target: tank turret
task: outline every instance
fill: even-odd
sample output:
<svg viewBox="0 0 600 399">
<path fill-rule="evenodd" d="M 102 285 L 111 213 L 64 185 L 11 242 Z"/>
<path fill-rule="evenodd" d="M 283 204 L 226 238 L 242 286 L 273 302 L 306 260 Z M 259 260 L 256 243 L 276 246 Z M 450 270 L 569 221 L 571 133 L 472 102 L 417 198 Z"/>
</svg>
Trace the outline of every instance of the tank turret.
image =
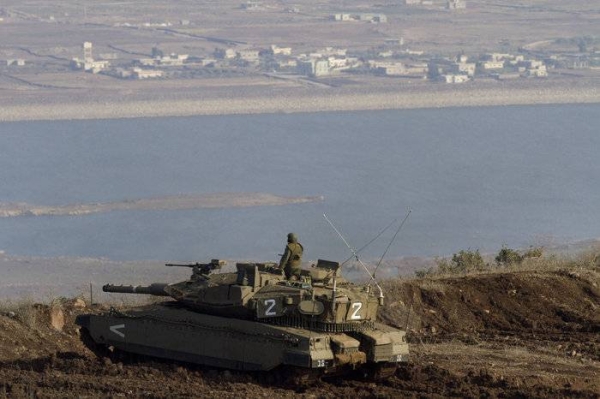
<svg viewBox="0 0 600 399">
<path fill-rule="evenodd" d="M 352 284 L 342 276 L 340 263 L 321 259 L 309 269 L 302 270 L 300 280 L 288 281 L 276 263 L 236 263 L 234 272 L 213 273 L 225 265 L 224 261 L 214 259 L 204 264 L 166 264 L 170 266 L 190 267 L 193 271 L 189 279 L 174 284 L 156 283 L 146 286 L 104 285 L 104 292 L 158 296 L 170 296 L 173 300 L 133 309 L 123 312 L 112 309 L 108 314 L 79 316 L 77 322 L 95 345 L 110 346 L 125 351 L 228 368 L 250 370 L 269 370 L 284 365 L 305 369 L 316 369 L 324 373 L 361 368 L 395 367 L 398 363 L 407 361 L 408 349 L 404 332 L 377 322 L 377 312 L 383 300 L 379 286 Z"/>
</svg>

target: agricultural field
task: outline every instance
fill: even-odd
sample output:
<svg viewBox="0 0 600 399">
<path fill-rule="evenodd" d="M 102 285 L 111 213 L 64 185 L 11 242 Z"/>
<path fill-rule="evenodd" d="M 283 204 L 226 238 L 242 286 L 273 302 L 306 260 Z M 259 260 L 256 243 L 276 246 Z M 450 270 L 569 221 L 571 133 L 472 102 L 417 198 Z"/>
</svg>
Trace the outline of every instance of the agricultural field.
<svg viewBox="0 0 600 399">
<path fill-rule="evenodd" d="M 435 1 L 431 4 L 367 3 L 360 1 L 236 2 L 157 1 L 145 2 L 4 2 L 0 10 L 0 120 L 76 119 L 308 111 L 518 104 L 598 102 L 598 39 L 600 35 L 600 11 L 593 1 L 581 0 L 568 2 L 550 1 L 497 2 L 466 1 L 466 9 L 448 10 L 445 1 Z M 445 84 L 429 80 L 424 71 L 413 73 L 434 61 L 446 65 L 461 54 L 475 61 L 491 53 L 549 61 L 541 82 L 526 77 L 514 82 L 499 82 L 482 73 L 464 85 L 451 85 L 452 96 L 435 102 L 435 94 L 448 91 Z M 316 79 L 295 74 L 296 61 L 312 54 L 329 52 L 346 54 L 348 65 Z M 151 66 L 144 73 L 154 77 L 133 79 L 134 69 L 159 55 L 169 57 L 188 57 L 182 66 Z M 110 66 L 97 74 L 74 68 L 74 59 L 84 59 L 83 42 L 93 43 L 91 55 L 95 61 L 108 62 Z M 400 63 L 406 67 L 407 75 L 380 76 L 368 65 L 369 61 Z M 218 59 L 217 54 L 225 51 L 262 53 L 260 60 Z M 273 49 L 289 49 L 290 54 L 275 61 L 264 53 Z M 385 17 L 381 20 L 335 20 L 335 15 Z M 511 68 L 505 75 L 513 79 L 517 73 Z M 330 108 L 314 104 L 320 99 Z M 407 99 L 390 98 L 390 93 Z M 526 91 L 524 95 L 505 92 Z"/>
</svg>

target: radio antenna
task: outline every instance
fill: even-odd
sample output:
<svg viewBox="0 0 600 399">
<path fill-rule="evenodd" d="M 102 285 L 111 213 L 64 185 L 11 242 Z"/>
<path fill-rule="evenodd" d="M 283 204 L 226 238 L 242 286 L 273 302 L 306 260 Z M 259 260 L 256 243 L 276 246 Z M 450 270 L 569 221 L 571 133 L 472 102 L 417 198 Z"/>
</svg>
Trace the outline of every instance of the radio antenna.
<svg viewBox="0 0 600 399">
<path fill-rule="evenodd" d="M 324 213 L 323 216 L 325 219 L 338 235 L 344 243 L 352 253 L 355 260 L 364 268 L 366 272 L 369 276 L 371 281 L 373 281 L 377 287 L 379 291 L 380 304 L 383 304 L 383 291 L 367 267 L 360 259 L 356 251 L 348 242 L 340 232 Z"/>
<path fill-rule="evenodd" d="M 375 278 L 375 274 L 382 262 L 389 249 L 399 233 L 412 211 L 409 207 L 406 215 L 400 224 L 394 235 L 390 241 L 384 252 L 381 257 L 373 272 L 373 281 Z"/>
<path fill-rule="evenodd" d="M 396 218 L 390 223 L 382 230 L 371 240 L 366 244 L 357 250 L 356 252 L 359 253 L 366 248 L 375 241 L 385 232 L 395 223 L 397 222 L 398 218 Z M 354 255 L 346 259 L 342 264 L 342 266 L 354 258 Z"/>
</svg>

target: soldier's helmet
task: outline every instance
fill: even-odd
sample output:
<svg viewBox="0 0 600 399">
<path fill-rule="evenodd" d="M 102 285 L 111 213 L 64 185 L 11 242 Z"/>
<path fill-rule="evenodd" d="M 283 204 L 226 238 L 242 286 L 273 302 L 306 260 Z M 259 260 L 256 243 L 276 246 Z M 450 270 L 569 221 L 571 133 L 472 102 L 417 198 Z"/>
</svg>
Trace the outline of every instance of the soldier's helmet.
<svg viewBox="0 0 600 399">
<path fill-rule="evenodd" d="M 290 233 L 287 235 L 287 239 L 288 243 L 294 243 L 298 241 L 296 234 L 292 233 Z"/>
</svg>

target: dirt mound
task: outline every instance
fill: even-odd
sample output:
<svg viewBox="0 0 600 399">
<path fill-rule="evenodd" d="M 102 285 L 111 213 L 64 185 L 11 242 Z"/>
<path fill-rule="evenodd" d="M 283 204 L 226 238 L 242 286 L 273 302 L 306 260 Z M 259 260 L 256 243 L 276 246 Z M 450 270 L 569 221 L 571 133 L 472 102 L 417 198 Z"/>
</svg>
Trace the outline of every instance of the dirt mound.
<svg viewBox="0 0 600 399">
<path fill-rule="evenodd" d="M 407 319 L 411 328 L 443 334 L 483 332 L 499 332 L 558 333 L 600 333 L 600 281 L 598 273 L 591 271 L 574 272 L 565 270 L 545 273 L 527 271 L 523 272 L 482 274 L 465 277 L 454 277 L 408 281 L 403 283 L 387 282 L 388 303 L 386 311 L 382 312 L 382 319 L 390 324 L 405 327 Z M 414 317 L 407 313 L 407 308 L 412 310 Z"/>
<path fill-rule="evenodd" d="M 85 349 L 79 341 L 78 329 L 74 323 L 75 314 L 83 309 L 79 304 L 84 302 L 78 299 L 74 300 L 55 301 L 52 305 L 33 304 L 27 301 L 10 304 L 0 311 L 0 361 L 11 361 L 19 359 L 33 359 L 74 350 L 79 352 Z"/>
<path fill-rule="evenodd" d="M 355 379 L 330 379 L 302 387 L 277 384 L 262 374 L 234 372 L 166 362 L 98 358 L 82 345 L 73 322 L 75 315 L 95 310 L 83 309 L 81 301 L 58 301 L 50 305 L 25 305 L 0 310 L 0 397 L 72 397 L 141 396 L 153 398 L 182 397 L 293 397 L 316 398 L 371 397 L 387 398 L 408 397 L 444 398 L 449 397 L 500 397 L 511 398 L 534 397 L 569 397 L 598 398 L 600 394 L 600 271 L 580 271 L 493 273 L 472 276 L 385 282 L 386 304 L 381 316 L 385 322 L 403 328 L 409 326 L 411 344 L 411 362 L 393 376 L 377 383 Z"/>
</svg>

